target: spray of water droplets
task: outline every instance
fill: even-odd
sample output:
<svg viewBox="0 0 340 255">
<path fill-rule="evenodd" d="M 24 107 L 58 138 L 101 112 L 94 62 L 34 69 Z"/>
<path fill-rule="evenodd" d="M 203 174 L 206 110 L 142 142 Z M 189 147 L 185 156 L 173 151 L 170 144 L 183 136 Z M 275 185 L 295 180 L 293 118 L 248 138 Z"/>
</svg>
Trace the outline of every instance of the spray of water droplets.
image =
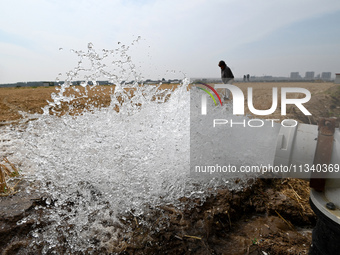
<svg viewBox="0 0 340 255">
<path fill-rule="evenodd" d="M 190 175 L 190 105 L 189 80 L 185 78 L 175 90 L 159 89 L 160 85 L 144 85 L 128 52 L 130 46 L 119 44 L 119 48 L 112 50 L 102 50 L 101 55 L 96 51 L 93 44 L 89 42 L 87 51 L 72 51 L 78 56 L 79 60 L 75 68 L 66 74 L 66 78 L 52 95 L 52 99 L 44 109 L 44 113 L 36 120 L 29 123 L 25 130 L 18 135 L 17 145 L 20 149 L 16 150 L 13 157 L 21 160 L 21 166 L 27 180 L 32 183 L 26 190 L 26 193 L 38 188 L 45 201 L 45 206 L 36 206 L 36 210 L 44 210 L 43 214 L 27 217 L 24 222 L 32 217 L 38 227 L 30 234 L 33 238 L 32 249 L 43 247 L 42 253 L 50 253 L 59 249 L 66 253 L 83 252 L 90 252 L 92 248 L 113 246 L 119 240 L 119 236 L 124 235 L 124 227 L 117 227 L 119 220 L 127 215 L 140 216 L 161 205 L 170 204 L 179 207 L 183 206 L 179 199 L 183 197 L 190 199 L 200 198 L 201 202 L 218 187 L 229 182 L 221 178 L 210 180 L 193 180 Z M 109 105 L 97 108 L 95 102 L 89 101 L 91 93 L 96 93 L 101 90 L 98 81 L 104 78 L 112 85 Z M 73 103 L 84 99 L 89 106 L 76 114 L 72 114 L 75 108 Z M 72 86 L 79 81 L 79 86 Z M 131 43 L 136 44 L 140 38 Z M 39 222 L 45 222 L 42 227 Z"/>
</svg>

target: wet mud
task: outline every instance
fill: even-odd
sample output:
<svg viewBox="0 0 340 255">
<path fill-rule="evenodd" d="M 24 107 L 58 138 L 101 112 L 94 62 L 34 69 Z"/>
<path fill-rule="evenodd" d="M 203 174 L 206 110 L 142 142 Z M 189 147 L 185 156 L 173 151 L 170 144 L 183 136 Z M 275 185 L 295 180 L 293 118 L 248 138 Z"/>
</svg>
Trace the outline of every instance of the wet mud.
<svg viewBox="0 0 340 255">
<path fill-rule="evenodd" d="M 179 209 L 169 205 L 152 208 L 141 217 L 137 218 L 130 215 L 121 215 L 119 223 L 110 223 L 117 231 L 105 240 L 97 240 L 96 248 L 89 249 L 83 254 L 228 254 L 232 255 L 245 254 L 307 254 L 311 243 L 311 231 L 316 222 L 316 217 L 308 203 L 309 191 L 308 182 L 294 179 L 258 179 L 248 187 L 238 191 L 231 191 L 222 188 L 204 202 L 194 201 L 196 206 Z M 1 254 L 39 254 L 43 249 L 43 243 L 32 250 L 30 244 L 36 240 L 29 232 L 45 227 L 43 226 L 49 223 L 33 221 L 20 222 L 26 215 L 35 214 L 38 220 L 41 213 L 45 213 L 51 205 L 46 204 L 46 198 L 40 198 L 33 194 L 18 194 L 8 197 L 1 197 L 0 222 L 0 246 Z M 65 250 L 61 247 L 54 247 L 49 250 L 48 254 L 55 252 L 61 255 Z M 181 203 L 189 205 L 187 199 L 183 198 Z"/>
</svg>

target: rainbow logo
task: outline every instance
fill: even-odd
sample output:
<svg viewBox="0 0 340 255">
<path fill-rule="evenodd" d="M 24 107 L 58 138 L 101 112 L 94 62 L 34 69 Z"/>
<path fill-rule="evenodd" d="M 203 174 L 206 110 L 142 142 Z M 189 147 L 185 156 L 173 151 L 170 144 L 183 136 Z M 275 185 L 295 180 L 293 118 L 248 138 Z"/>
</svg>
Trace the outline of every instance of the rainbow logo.
<svg viewBox="0 0 340 255">
<path fill-rule="evenodd" d="M 219 100 L 219 101 L 222 107 L 222 105 L 223 105 L 220 97 L 215 89 L 211 86 L 207 84 L 200 82 L 197 83 L 205 86 L 211 90 L 212 90 Z M 211 92 L 206 89 L 199 87 L 197 87 L 197 88 L 202 90 L 206 92 L 206 93 L 210 95 L 210 96 L 213 100 L 216 106 L 217 104 L 217 103 L 215 99 L 211 93 Z"/>
</svg>

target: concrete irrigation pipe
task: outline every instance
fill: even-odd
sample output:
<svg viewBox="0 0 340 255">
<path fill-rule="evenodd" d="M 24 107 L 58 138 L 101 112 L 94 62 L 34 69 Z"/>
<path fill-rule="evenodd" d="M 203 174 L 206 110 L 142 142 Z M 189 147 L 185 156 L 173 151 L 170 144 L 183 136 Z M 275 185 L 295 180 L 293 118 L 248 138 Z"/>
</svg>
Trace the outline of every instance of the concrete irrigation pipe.
<svg viewBox="0 0 340 255">
<path fill-rule="evenodd" d="M 291 170 L 282 176 L 303 179 L 309 179 L 311 188 L 310 199 L 311 206 L 318 217 L 317 224 L 313 231 L 313 243 L 310 254 L 322 254 L 329 255 L 338 254 L 340 250 L 340 171 L 340 130 L 335 128 L 335 118 L 326 119 L 321 119 L 318 126 L 314 125 L 300 124 L 289 127 L 282 126 L 279 132 L 278 137 L 274 162 L 274 166 L 287 166 Z"/>
</svg>

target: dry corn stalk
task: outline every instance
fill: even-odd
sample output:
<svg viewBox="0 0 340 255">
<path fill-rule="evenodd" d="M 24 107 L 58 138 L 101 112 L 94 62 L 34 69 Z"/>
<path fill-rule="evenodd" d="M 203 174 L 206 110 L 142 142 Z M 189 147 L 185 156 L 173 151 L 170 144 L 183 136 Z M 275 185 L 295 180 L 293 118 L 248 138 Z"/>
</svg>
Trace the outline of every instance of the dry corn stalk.
<svg viewBox="0 0 340 255">
<path fill-rule="evenodd" d="M 3 161 L 9 165 L 11 169 L 11 170 L 4 164 L 0 164 L 0 196 L 5 196 L 16 193 L 14 189 L 14 188 L 18 183 L 18 182 L 12 187 L 8 186 L 6 182 L 6 176 L 13 177 L 19 176 L 19 172 L 17 168 L 6 158 L 3 158 Z"/>
<path fill-rule="evenodd" d="M 280 218 L 292 229 L 290 230 L 295 230 L 293 225 L 282 217 L 276 210 L 275 211 Z"/>
<path fill-rule="evenodd" d="M 17 176 L 19 175 L 19 171 L 18 170 L 13 163 L 11 163 L 5 156 L 3 160 L 11 166 L 12 170 L 12 172 L 9 171 L 9 170 L 5 165 L 5 169 L 6 167 L 7 171 L 11 172 L 10 173 L 10 176 L 15 177 L 13 176 Z"/>
<path fill-rule="evenodd" d="M 8 189 L 6 182 L 5 175 L 5 174 L 2 169 L 2 165 L 0 163 L 0 193 L 5 193 Z"/>
</svg>

